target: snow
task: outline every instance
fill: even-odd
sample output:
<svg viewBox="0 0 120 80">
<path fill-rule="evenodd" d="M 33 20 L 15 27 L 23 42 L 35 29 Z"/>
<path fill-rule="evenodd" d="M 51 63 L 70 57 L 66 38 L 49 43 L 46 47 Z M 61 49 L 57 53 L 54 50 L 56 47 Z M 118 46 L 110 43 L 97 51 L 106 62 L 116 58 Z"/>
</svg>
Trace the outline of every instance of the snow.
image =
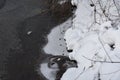
<svg viewBox="0 0 120 80">
<path fill-rule="evenodd" d="M 66 30 L 70 27 L 71 27 L 71 18 L 69 19 L 65 22 L 64 23 L 59 25 L 52 29 L 50 33 L 47 38 L 48 38 L 48 42 L 46 46 L 44 48 L 45 53 L 49 54 L 58 55 L 67 55 L 68 54 L 66 50 L 66 47 L 64 39 L 64 34 Z"/>
<path fill-rule="evenodd" d="M 44 63 L 39 66 L 41 66 L 40 70 L 43 75 L 48 79 L 51 80 L 55 80 L 55 77 L 57 69 L 52 69 L 48 68 L 48 64 L 46 63 Z"/>
<path fill-rule="evenodd" d="M 67 56 L 68 55 L 68 51 L 67 53 L 65 42 L 64 39 L 64 35 L 66 30 L 71 27 L 71 18 L 69 19 L 63 23 L 57 26 L 54 26 L 56 27 L 52 29 L 50 33 L 49 33 L 47 37 L 48 39 L 48 43 L 45 45 L 44 50 L 46 54 L 59 55 L 63 55 Z M 45 62 L 45 63 L 40 64 L 40 70 L 39 68 L 38 72 L 41 71 L 42 75 L 43 75 L 49 80 L 55 80 L 56 74 L 57 69 L 51 69 L 48 67 L 48 63 Z M 32 31 L 28 32 L 28 33 L 32 33 L 30 32 Z"/>
<path fill-rule="evenodd" d="M 61 80 L 119 80 L 120 78 L 120 35 L 120 23 L 119 25 L 117 21 L 119 17 L 119 16 L 114 17 L 116 16 L 110 15 L 113 14 L 118 15 L 116 10 L 115 6 L 113 6 L 109 9 L 110 11 L 109 13 L 107 10 L 108 17 L 107 17 L 103 14 L 99 4 L 98 5 L 97 0 L 72 0 L 72 4 L 77 6 L 77 9 L 75 13 L 75 18 L 73 19 L 73 23 L 71 28 L 68 29 L 65 33 L 64 37 L 66 40 L 67 48 L 73 50 L 69 55 L 70 59 L 75 60 L 78 62 L 78 68 L 71 68 L 66 71 L 62 77 Z M 94 11 L 94 7 L 90 7 L 91 1 L 94 1 L 92 2 L 96 3 L 96 9 L 99 14 L 97 12 L 96 16 L 96 20 L 95 18 Z M 106 5 L 107 1 L 109 2 L 109 5 L 114 3 L 111 0 L 101 0 L 103 4 L 101 5 L 104 7 Z M 107 4 L 106 9 L 110 8 L 109 7 Z M 111 46 L 112 44 L 114 47 L 113 49 Z"/>
</svg>

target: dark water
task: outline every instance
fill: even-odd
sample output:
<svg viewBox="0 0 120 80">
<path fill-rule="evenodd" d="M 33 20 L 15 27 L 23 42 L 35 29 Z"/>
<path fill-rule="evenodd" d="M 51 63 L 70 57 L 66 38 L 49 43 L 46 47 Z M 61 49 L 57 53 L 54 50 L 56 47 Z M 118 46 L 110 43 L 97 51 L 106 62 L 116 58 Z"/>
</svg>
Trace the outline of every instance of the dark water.
<svg viewBox="0 0 120 80">
<path fill-rule="evenodd" d="M 46 36 L 50 31 L 52 28 L 61 23 L 65 21 L 70 15 L 63 19 L 56 19 L 55 17 L 51 16 L 51 12 L 47 11 L 48 12 L 41 13 L 41 10 L 47 10 L 49 9 L 46 3 L 47 0 L 0 0 L 0 80 L 46 80 L 42 75 L 38 75 L 37 71 L 35 70 L 39 67 L 38 64 L 40 63 L 45 59 L 52 55 L 46 55 L 42 50 L 43 46 L 47 43 L 47 39 Z M 28 35 L 28 31 L 32 31 L 32 33 Z"/>
</svg>

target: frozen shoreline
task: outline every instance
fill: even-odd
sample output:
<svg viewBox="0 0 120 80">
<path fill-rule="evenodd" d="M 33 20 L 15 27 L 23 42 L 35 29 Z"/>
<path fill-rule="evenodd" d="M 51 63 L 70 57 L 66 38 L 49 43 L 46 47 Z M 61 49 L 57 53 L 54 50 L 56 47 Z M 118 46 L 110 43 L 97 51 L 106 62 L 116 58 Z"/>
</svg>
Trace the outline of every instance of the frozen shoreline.
<svg viewBox="0 0 120 80">
<path fill-rule="evenodd" d="M 50 33 L 47 37 L 48 38 L 48 42 L 44 47 L 44 49 L 45 53 L 55 55 L 68 55 L 68 53 L 66 49 L 66 44 L 64 39 L 64 35 L 66 30 L 71 27 L 72 21 L 71 23 L 71 18 L 69 19 L 63 23 L 59 25 L 52 29 Z"/>
<path fill-rule="evenodd" d="M 48 43 L 44 46 L 44 50 L 46 54 L 59 55 L 69 56 L 67 55 L 70 53 L 67 52 L 65 43 L 64 39 L 64 35 L 66 30 L 71 27 L 71 18 L 68 19 L 68 20 L 52 29 L 50 33 L 49 32 L 47 39 L 48 37 Z M 53 69 L 48 68 L 48 67 L 47 63 L 44 63 L 39 65 L 41 66 L 40 70 L 41 72 L 47 79 L 51 80 L 55 80 L 56 71 L 58 71 Z"/>
</svg>

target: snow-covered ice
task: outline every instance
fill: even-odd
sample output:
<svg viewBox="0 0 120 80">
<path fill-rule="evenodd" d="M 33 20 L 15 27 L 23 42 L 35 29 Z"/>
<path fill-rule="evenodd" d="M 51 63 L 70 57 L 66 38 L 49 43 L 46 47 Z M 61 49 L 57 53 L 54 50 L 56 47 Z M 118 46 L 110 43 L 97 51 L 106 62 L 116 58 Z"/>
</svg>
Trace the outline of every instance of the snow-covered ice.
<svg viewBox="0 0 120 80">
<path fill-rule="evenodd" d="M 63 55 L 67 56 L 68 55 L 68 51 L 67 53 L 65 42 L 64 39 L 64 35 L 66 30 L 71 27 L 71 18 L 69 19 L 62 24 L 59 25 L 52 29 L 50 33 L 47 38 L 48 38 L 48 42 L 45 46 L 44 49 L 45 53 L 55 55 Z M 40 70 L 37 71 L 41 71 L 42 74 L 49 80 L 55 80 L 56 74 L 57 69 L 52 69 L 48 68 L 48 63 L 44 63 L 40 64 Z"/>
<path fill-rule="evenodd" d="M 71 27 L 71 18 L 69 19 L 65 22 L 64 23 L 57 26 L 53 29 L 51 31 L 47 38 L 48 38 L 48 42 L 46 46 L 45 44 L 44 50 L 47 54 L 60 55 L 67 55 L 66 44 L 65 46 L 64 35 L 66 30 Z"/>
</svg>

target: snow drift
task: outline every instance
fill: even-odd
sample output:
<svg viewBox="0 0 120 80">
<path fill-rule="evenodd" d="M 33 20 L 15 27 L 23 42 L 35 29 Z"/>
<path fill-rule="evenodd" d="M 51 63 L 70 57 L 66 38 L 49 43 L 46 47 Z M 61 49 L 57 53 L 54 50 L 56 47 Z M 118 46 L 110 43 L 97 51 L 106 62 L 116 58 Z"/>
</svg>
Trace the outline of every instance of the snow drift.
<svg viewBox="0 0 120 80">
<path fill-rule="evenodd" d="M 73 19 L 73 23 L 72 27 L 67 30 L 64 37 L 66 39 L 67 47 L 68 49 L 73 50 L 69 55 L 70 58 L 77 61 L 79 67 L 77 68 L 68 69 L 61 79 L 62 80 L 119 80 L 120 78 L 120 36 L 120 28 L 119 19 L 120 17 L 118 11 L 119 13 L 118 4 L 119 0 L 115 0 L 117 2 L 114 2 L 114 0 L 73 0 L 72 0 L 72 4 L 77 6 L 77 9 L 75 13 L 75 18 Z"/>
</svg>

